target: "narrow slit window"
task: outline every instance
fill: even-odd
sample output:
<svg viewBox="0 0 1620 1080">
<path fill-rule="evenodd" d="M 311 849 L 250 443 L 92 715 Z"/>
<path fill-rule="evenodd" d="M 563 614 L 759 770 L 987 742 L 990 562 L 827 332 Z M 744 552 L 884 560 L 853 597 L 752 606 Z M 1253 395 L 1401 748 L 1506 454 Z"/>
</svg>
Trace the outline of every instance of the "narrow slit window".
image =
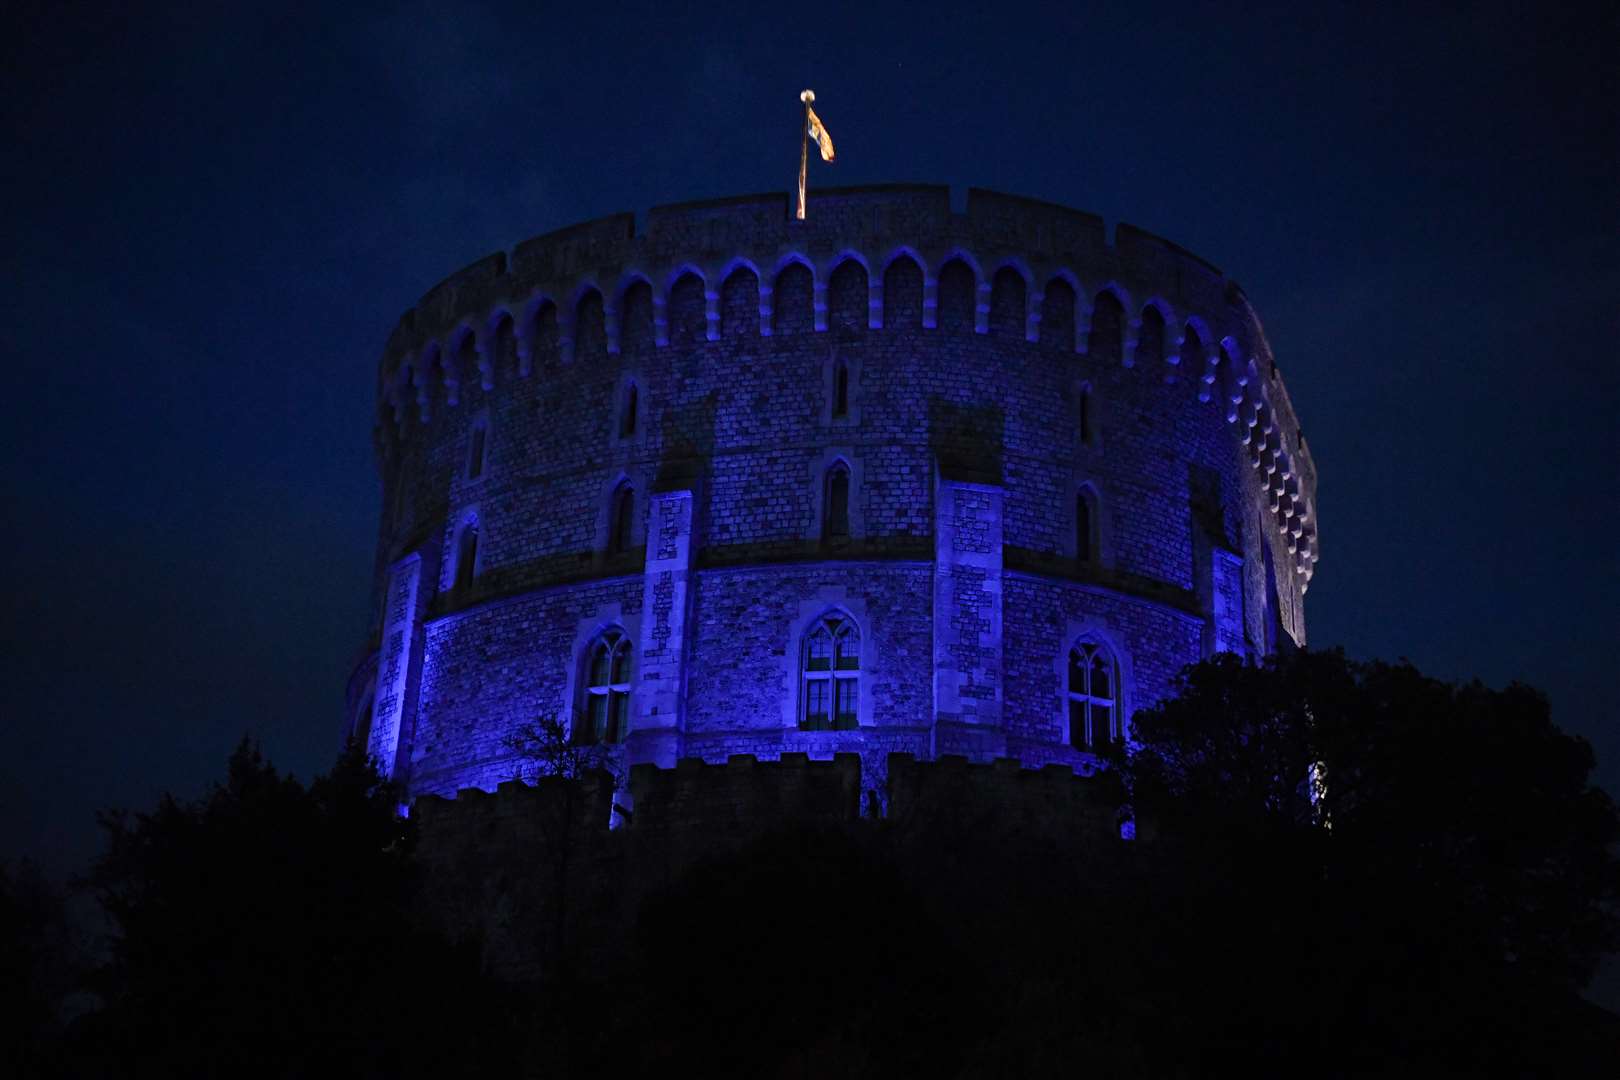
<svg viewBox="0 0 1620 1080">
<path fill-rule="evenodd" d="M 838 419 L 847 418 L 849 411 L 849 372 L 847 363 L 841 359 L 837 364 L 834 377 L 834 391 L 832 413 L 833 417 Z"/>
<path fill-rule="evenodd" d="M 1086 494 L 1082 493 L 1076 498 L 1075 513 L 1075 560 L 1084 567 L 1092 564 L 1094 551 L 1093 536 L 1093 516 L 1091 504 Z"/>
<path fill-rule="evenodd" d="M 850 482 L 849 469 L 840 462 L 829 471 L 826 482 L 824 515 L 825 519 L 824 534 L 828 540 L 848 539 L 850 535 L 849 504 Z"/>
<path fill-rule="evenodd" d="M 619 486 L 614 495 L 610 515 L 608 553 L 617 554 L 629 551 L 632 545 L 634 512 L 634 491 L 629 484 Z"/>
<path fill-rule="evenodd" d="M 487 428 L 481 423 L 473 428 L 469 451 L 467 473 L 468 479 L 475 480 L 482 476 L 484 470 L 487 440 Z"/>
<path fill-rule="evenodd" d="M 635 435 L 637 427 L 638 387 L 632 382 L 627 385 L 623 397 L 619 429 L 619 438 L 629 438 Z"/>
<path fill-rule="evenodd" d="M 454 588 L 458 591 L 464 591 L 471 588 L 476 574 L 477 557 L 479 537 L 478 525 L 476 521 L 468 521 L 462 528 L 459 538 Z"/>
</svg>

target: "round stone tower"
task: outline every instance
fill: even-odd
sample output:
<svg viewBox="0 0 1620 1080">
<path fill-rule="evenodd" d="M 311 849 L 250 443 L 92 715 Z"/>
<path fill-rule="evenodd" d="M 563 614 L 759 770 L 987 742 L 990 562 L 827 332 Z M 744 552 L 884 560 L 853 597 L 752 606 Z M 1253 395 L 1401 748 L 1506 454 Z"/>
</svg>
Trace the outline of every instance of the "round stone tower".
<svg viewBox="0 0 1620 1080">
<path fill-rule="evenodd" d="M 371 642 L 349 685 L 349 727 L 412 795 L 495 785 L 517 771 L 504 740 L 513 727 L 547 714 L 566 718 L 575 739 L 608 744 L 629 763 L 855 751 L 876 784 L 889 751 L 1095 766 L 1099 749 L 1124 736 L 1130 714 L 1169 693 L 1178 668 L 1220 650 L 1257 655 L 1304 642 L 1303 597 L 1318 556 L 1314 467 L 1256 314 L 1235 282 L 1178 246 L 1122 223 L 1110 238 L 1098 216 L 977 189 L 956 213 L 946 187 L 897 186 L 815 192 L 803 223 L 780 194 L 689 203 L 582 223 L 484 258 L 431 289 L 391 334 L 380 365 L 376 447 L 384 486 Z"/>
</svg>

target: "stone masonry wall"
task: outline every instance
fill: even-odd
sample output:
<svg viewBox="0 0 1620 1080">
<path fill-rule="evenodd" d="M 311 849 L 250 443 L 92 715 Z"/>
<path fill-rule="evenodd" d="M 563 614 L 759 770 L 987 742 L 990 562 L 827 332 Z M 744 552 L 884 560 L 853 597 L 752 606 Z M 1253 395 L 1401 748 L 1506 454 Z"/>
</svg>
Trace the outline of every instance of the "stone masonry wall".
<svg viewBox="0 0 1620 1080">
<path fill-rule="evenodd" d="M 774 196 L 655 208 L 639 233 L 629 215 L 585 223 L 480 261 L 432 289 L 395 329 L 381 362 L 377 446 L 384 487 L 372 647 L 361 665 L 381 669 L 383 598 L 391 571 L 412 557 L 420 562 L 416 664 L 388 683 L 396 772 L 415 795 L 493 786 L 513 774 L 503 741 L 516 723 L 579 709 L 582 654 L 594 633 L 615 626 L 634 643 L 628 759 L 669 765 L 682 756 L 858 753 L 873 792 L 892 752 L 1020 757 L 1094 767 L 1064 741 L 1061 660 L 1079 632 L 1106 640 L 1119 661 L 1125 705 L 1141 708 L 1166 693 L 1176 670 L 1220 644 L 1256 652 L 1304 639 L 1302 596 L 1316 559 L 1314 468 L 1256 316 L 1239 288 L 1204 261 L 1141 231 L 1062 208 L 977 190 L 956 213 L 944 188 L 900 187 L 815 193 L 803 224 Z M 830 611 L 852 618 L 861 635 L 859 730 L 801 731 L 799 668 L 805 628 Z M 828 534 L 828 475 L 849 474 L 848 534 Z M 613 535 L 617 491 L 631 492 L 628 543 Z M 458 584 L 457 560 L 477 531 L 471 580 Z M 1090 545 L 1077 541 L 1077 504 L 1090 499 Z M 356 731 L 374 703 L 361 692 L 350 705 Z"/>
</svg>

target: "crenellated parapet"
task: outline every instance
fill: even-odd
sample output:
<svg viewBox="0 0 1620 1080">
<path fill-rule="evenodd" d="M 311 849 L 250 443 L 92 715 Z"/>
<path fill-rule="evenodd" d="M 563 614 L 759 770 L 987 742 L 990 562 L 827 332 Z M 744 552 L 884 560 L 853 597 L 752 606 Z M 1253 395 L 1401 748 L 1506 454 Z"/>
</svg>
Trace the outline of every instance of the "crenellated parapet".
<svg viewBox="0 0 1620 1080">
<path fill-rule="evenodd" d="M 438 410 L 457 409 L 473 381 L 486 393 L 534 379 L 541 357 L 565 369 L 582 361 L 582 354 L 618 356 L 632 337 L 660 351 L 684 346 L 670 314 L 685 298 L 702 309 L 687 346 L 719 341 L 723 335 L 882 334 L 898 290 L 920 294 L 920 328 L 925 336 L 1011 334 L 1033 345 L 1128 369 L 1134 379 L 1192 384 L 1199 402 L 1225 421 L 1257 476 L 1280 544 L 1303 592 L 1319 557 L 1313 463 L 1258 319 L 1238 285 L 1209 263 L 1166 240 L 1127 224 L 1117 225 L 1111 243 L 1104 221 L 1094 214 L 974 188 L 958 213 L 945 186 L 895 185 L 813 192 L 807 221 L 794 220 L 786 195 L 749 196 L 655 207 L 641 223 L 626 213 L 575 225 L 485 257 L 430 289 L 393 330 L 380 364 L 380 447 L 385 458 L 417 423 L 432 423 Z M 1098 341 L 1109 342 L 1108 356 L 1093 356 Z"/>
</svg>

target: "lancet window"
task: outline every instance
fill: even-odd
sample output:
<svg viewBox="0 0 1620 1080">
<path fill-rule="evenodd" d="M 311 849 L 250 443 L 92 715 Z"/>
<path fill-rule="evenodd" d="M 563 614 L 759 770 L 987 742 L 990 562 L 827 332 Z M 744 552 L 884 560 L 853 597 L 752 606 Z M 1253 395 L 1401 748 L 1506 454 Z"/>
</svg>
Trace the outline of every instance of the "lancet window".
<svg viewBox="0 0 1620 1080">
<path fill-rule="evenodd" d="M 477 520 L 469 520 L 462 527 L 458 538 L 456 568 L 453 586 L 456 591 L 463 592 L 471 588 L 477 571 L 477 560 L 479 537 L 479 528 Z"/>
<path fill-rule="evenodd" d="M 828 470 L 825 481 L 823 535 L 826 540 L 847 540 L 850 535 L 849 499 L 850 493 L 850 474 L 848 466 L 838 461 Z"/>
<path fill-rule="evenodd" d="M 619 554 L 629 551 L 632 545 L 634 516 L 634 491 L 630 484 L 626 483 L 620 485 L 614 492 L 609 514 L 609 528 L 607 550 L 608 554 Z"/>
</svg>

